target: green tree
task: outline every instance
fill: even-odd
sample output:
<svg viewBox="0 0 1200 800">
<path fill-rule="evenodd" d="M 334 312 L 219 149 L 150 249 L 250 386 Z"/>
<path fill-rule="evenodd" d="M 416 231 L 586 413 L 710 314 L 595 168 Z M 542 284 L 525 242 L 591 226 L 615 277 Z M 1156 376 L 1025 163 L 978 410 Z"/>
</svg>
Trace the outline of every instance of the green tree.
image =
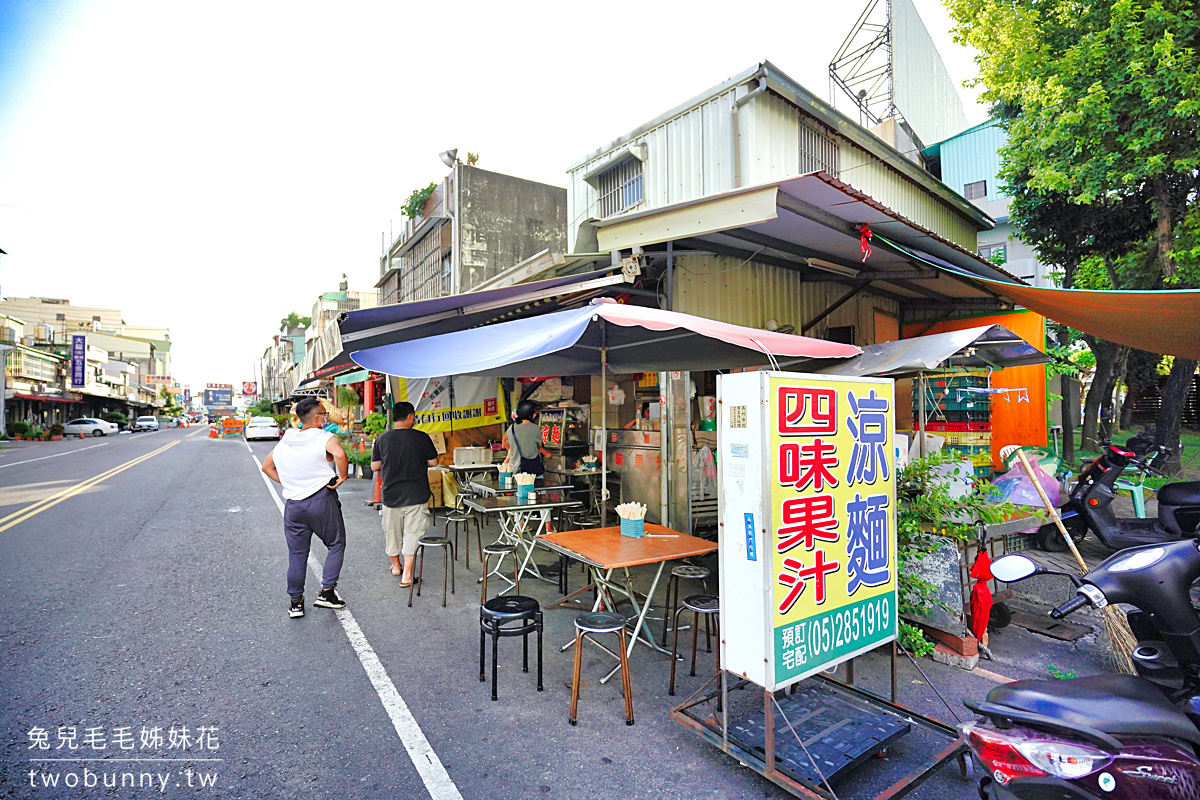
<svg viewBox="0 0 1200 800">
<path fill-rule="evenodd" d="M 261 398 L 253 404 L 248 407 L 248 413 L 252 416 L 274 416 L 274 407 L 268 398 Z"/>
<path fill-rule="evenodd" d="M 311 318 L 307 316 L 300 316 L 297 312 L 293 311 L 288 314 L 288 316 L 280 320 L 280 330 L 284 331 L 291 327 L 301 327 L 306 328 L 311 325 Z"/>
<path fill-rule="evenodd" d="M 1005 177 L 1016 193 L 1055 194 L 1073 204 L 1100 211 L 1107 207 L 1127 207 L 1130 198 L 1146 198 L 1152 208 L 1155 273 L 1152 287 L 1189 285 L 1178 270 L 1177 227 L 1194 203 L 1200 167 L 1200 64 L 1197 60 L 1200 24 L 1194 0 L 1114 0 L 1085 4 L 1072 0 L 947 0 L 957 41 L 976 46 L 985 99 L 1002 110 L 1009 140 L 1002 150 Z M 1177 427 L 1196 362 L 1176 358 L 1168 386 L 1183 396 L 1165 394 L 1159 421 L 1160 441 Z M 1098 246 L 1094 239 L 1099 227 L 1084 225 L 1085 251 L 1102 256 L 1114 288 L 1124 288 L 1112 260 L 1144 237 L 1126 237 L 1117 248 Z M 1100 391 L 1109 386 L 1120 350 L 1105 343 L 1097 354 Z M 1072 251 L 1079 240 L 1068 239 L 1046 249 Z M 1065 285 L 1072 286 L 1072 269 L 1067 269 Z"/>
<path fill-rule="evenodd" d="M 163 412 L 168 416 L 177 416 L 183 413 L 184 409 L 176 400 L 176 396 L 169 391 L 167 387 L 163 387 L 160 391 L 159 397 L 164 400 Z"/>
</svg>

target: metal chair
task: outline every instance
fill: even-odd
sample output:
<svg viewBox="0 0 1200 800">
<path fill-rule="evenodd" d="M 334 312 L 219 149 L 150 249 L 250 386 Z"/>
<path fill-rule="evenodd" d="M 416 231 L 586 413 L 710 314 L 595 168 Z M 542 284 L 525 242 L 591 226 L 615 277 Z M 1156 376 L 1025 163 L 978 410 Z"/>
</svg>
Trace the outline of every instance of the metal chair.
<svg viewBox="0 0 1200 800">
<path fill-rule="evenodd" d="M 669 696 L 675 696 L 675 681 L 677 656 L 678 628 L 678 615 L 689 610 L 693 611 L 692 639 L 690 676 L 695 677 L 699 616 L 704 613 L 706 621 L 711 617 L 716 630 L 718 645 L 716 652 L 716 665 L 718 675 L 721 670 L 719 642 L 720 642 L 719 615 L 719 598 L 712 595 L 692 595 L 684 598 L 683 604 L 675 613 L 673 632 L 669 690 Z M 721 700 L 718 694 L 717 710 L 721 710 Z"/>
<path fill-rule="evenodd" d="M 529 660 L 528 635 L 536 632 L 538 664 L 537 677 L 537 691 L 543 691 L 542 651 L 543 615 L 538 601 L 533 598 L 517 595 L 492 598 L 481 606 L 480 617 L 480 682 L 485 682 L 485 640 L 489 634 L 492 639 L 492 676 L 491 699 L 497 701 L 498 642 L 500 638 L 521 636 L 523 641 L 523 672 L 529 673 Z"/>
<path fill-rule="evenodd" d="M 581 678 L 582 652 L 585 640 L 599 634 L 618 633 L 620 645 L 619 653 L 622 688 L 625 703 L 626 725 L 630 726 L 634 724 L 631 683 L 629 674 L 625 634 L 626 618 L 619 614 L 607 612 L 591 612 L 578 616 L 575 621 L 576 635 L 574 643 L 575 648 L 569 723 L 574 727 L 577 723 L 577 711 Z"/>
<path fill-rule="evenodd" d="M 666 607 L 663 619 L 663 627 L 661 641 L 666 642 L 669 621 L 673 626 L 679 602 L 679 580 L 692 580 L 699 581 L 707 594 L 708 589 L 707 581 L 711 576 L 711 571 L 705 567 L 688 564 L 681 564 L 673 567 L 667 583 L 666 592 Z M 708 624 L 708 617 L 706 617 L 706 652 L 711 652 L 710 630 Z"/>
<path fill-rule="evenodd" d="M 449 552 L 444 556 L 443 607 L 447 606 L 447 597 L 446 588 L 448 579 L 451 593 L 455 593 L 454 571 L 451 563 L 454 559 L 455 547 L 454 542 L 446 536 L 424 536 L 419 539 L 417 553 L 417 565 L 410 590 L 408 606 L 412 608 L 414 588 L 417 596 L 420 596 L 423 573 L 424 552 L 427 547 L 447 548 Z"/>
<path fill-rule="evenodd" d="M 497 555 L 496 570 L 498 571 L 501 562 L 506 555 L 512 555 L 514 569 L 512 585 L 515 591 L 519 594 L 519 575 L 520 565 L 517 555 L 517 546 L 495 542 L 483 547 L 483 571 L 480 604 L 484 605 L 487 600 L 487 584 L 490 571 L 491 556 Z M 500 575 L 498 576 L 506 579 L 506 576 Z"/>
<path fill-rule="evenodd" d="M 466 508 L 463 501 L 471 495 L 464 493 L 459 493 L 456 497 L 454 509 L 448 512 L 444 524 L 443 536 L 448 538 L 450 534 L 450 525 L 454 525 L 454 543 L 457 550 L 460 525 L 464 530 L 466 539 L 465 558 L 465 566 L 469 570 L 469 540 L 471 523 L 474 523 L 477 535 L 477 543 L 480 561 L 483 561 L 483 551 L 481 525 L 478 516 Z M 455 557 L 457 561 L 457 551 Z"/>
</svg>

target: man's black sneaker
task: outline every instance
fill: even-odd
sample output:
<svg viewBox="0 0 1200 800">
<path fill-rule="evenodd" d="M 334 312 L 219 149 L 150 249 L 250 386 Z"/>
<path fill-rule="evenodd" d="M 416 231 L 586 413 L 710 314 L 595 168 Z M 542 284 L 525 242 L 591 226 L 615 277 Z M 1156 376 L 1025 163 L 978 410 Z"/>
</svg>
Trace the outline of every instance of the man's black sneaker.
<svg viewBox="0 0 1200 800">
<path fill-rule="evenodd" d="M 314 606 L 335 609 L 344 609 L 347 605 L 337 594 L 334 588 L 320 591 L 313 603 Z"/>
<path fill-rule="evenodd" d="M 289 606 L 289 617 L 294 618 L 300 618 L 305 616 L 304 598 L 303 596 L 298 600 L 292 600 Z"/>
</svg>

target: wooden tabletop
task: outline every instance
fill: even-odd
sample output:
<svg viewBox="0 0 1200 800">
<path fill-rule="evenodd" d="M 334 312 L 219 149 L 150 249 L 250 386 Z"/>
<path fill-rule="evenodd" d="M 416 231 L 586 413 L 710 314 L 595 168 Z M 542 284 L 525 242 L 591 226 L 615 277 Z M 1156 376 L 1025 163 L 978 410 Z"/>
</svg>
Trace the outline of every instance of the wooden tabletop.
<svg viewBox="0 0 1200 800">
<path fill-rule="evenodd" d="M 717 543 L 675 531 L 657 524 L 645 523 L 645 533 L 658 535 L 637 538 L 622 536 L 619 527 L 613 527 L 557 532 L 540 537 L 539 541 L 599 568 L 609 569 L 656 563 L 712 553 L 718 549 Z"/>
</svg>

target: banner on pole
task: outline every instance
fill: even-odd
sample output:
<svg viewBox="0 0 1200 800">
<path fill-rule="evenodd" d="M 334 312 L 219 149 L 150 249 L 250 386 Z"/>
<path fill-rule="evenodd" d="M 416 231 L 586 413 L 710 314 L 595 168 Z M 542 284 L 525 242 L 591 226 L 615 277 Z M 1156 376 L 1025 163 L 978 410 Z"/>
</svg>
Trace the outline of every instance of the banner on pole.
<svg viewBox="0 0 1200 800">
<path fill-rule="evenodd" d="M 416 429 L 431 433 L 479 427 L 506 423 L 503 395 L 497 378 L 454 377 L 441 377 L 426 379 L 392 378 L 395 382 L 394 395 L 398 401 L 412 402 L 416 410 Z M 451 389 L 455 398 L 451 405 Z"/>
</svg>

